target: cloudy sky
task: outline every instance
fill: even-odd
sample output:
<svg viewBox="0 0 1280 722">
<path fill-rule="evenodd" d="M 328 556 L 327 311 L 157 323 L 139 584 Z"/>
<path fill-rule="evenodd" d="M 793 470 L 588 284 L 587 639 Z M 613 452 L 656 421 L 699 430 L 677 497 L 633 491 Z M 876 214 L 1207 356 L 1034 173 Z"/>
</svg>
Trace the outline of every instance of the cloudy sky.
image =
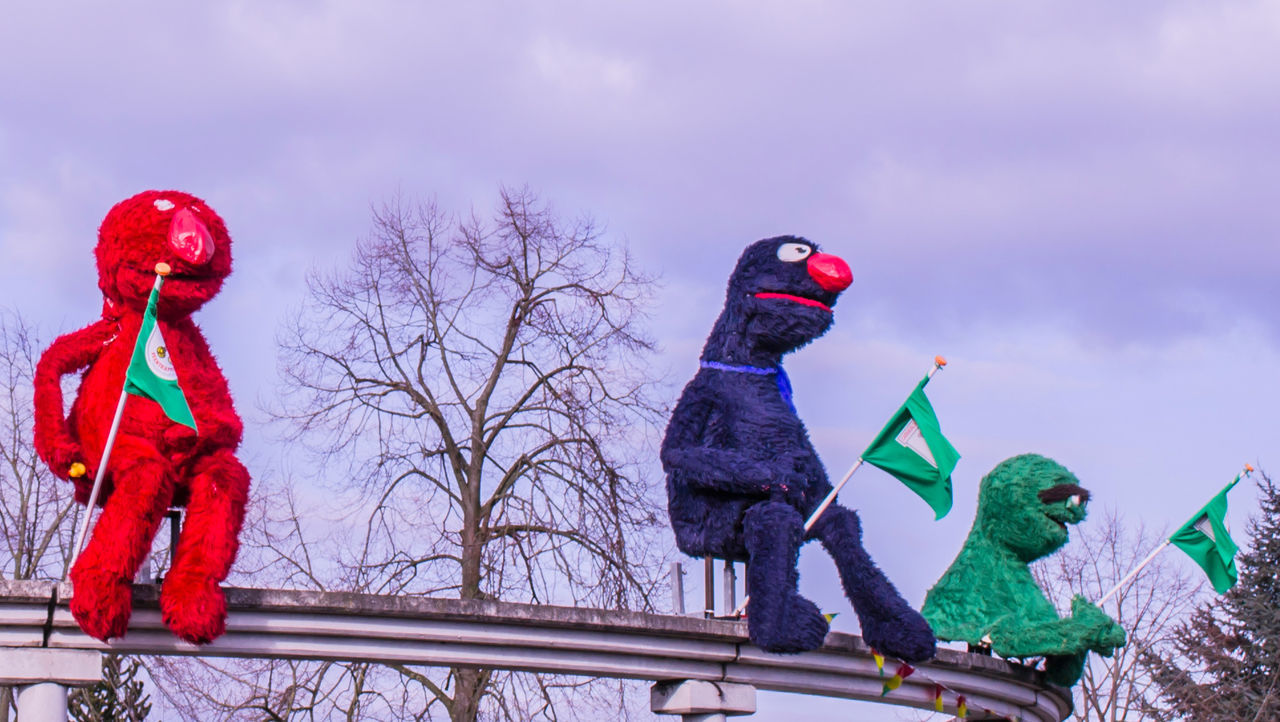
<svg viewBox="0 0 1280 722">
<path fill-rule="evenodd" d="M 146 188 L 180 188 L 205 198 L 224 216 L 237 243 L 237 268 L 220 297 L 198 315 L 255 435 L 258 401 L 273 392 L 277 322 L 301 300 L 306 269 L 332 267 L 369 228 L 369 207 L 399 192 L 461 210 L 490 208 L 499 184 L 528 184 L 564 213 L 589 212 L 664 281 L 652 318 L 673 400 L 723 299 L 723 281 L 744 244 L 782 232 L 805 235 L 848 260 L 856 280 L 839 302 L 833 332 L 788 360 L 799 407 L 833 476 L 847 467 L 939 352 L 952 362 L 929 388 L 944 429 L 961 452 L 955 511 L 935 524 L 923 503 L 878 470 L 862 471 L 841 499 L 863 513 L 867 546 L 909 598 L 919 603 L 969 531 L 977 480 L 1000 459 L 1029 450 L 1051 455 L 1075 471 L 1097 502 L 1153 525 L 1179 524 L 1247 461 L 1276 471 L 1280 309 L 1274 280 L 1280 268 L 1280 145 L 1280 4 L 1263 2 L 997 3 L 795 2 L 448 4 L 398 2 L 10 3 L 0 27 L 0 307 L 19 311 L 50 336 L 87 325 L 100 308 L 91 256 L 98 222 L 113 203 Z M 820 549 L 804 554 L 802 588 L 829 610 L 845 608 Z M 851 702 L 814 703 L 815 714 L 880 717 Z M 761 695 L 761 719 L 780 718 L 793 697 Z M 1236 529 L 1255 506 L 1251 488 L 1232 495 Z M 273 464 L 271 445 L 251 439 L 245 450 L 259 466 Z M 857 631 L 851 613 L 836 628 Z"/>
</svg>

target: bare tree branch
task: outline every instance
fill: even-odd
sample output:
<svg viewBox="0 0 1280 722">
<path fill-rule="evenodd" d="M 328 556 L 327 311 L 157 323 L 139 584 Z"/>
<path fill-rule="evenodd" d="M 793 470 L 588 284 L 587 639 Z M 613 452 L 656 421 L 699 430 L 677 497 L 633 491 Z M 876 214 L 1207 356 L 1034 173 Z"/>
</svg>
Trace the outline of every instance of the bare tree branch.
<svg viewBox="0 0 1280 722">
<path fill-rule="evenodd" d="M 258 503 L 242 550 L 257 574 L 307 588 L 650 609 L 658 591 L 662 549 L 655 536 L 662 528 L 653 447 L 664 410 L 654 401 L 646 363 L 653 346 L 641 328 L 652 280 L 637 272 L 627 253 L 611 247 L 590 219 L 563 220 L 526 189 L 503 189 L 494 216 L 454 218 L 429 201 L 412 205 L 397 197 L 374 211 L 370 236 L 358 242 L 350 265 L 337 272 L 311 274 L 307 301 L 281 333 L 281 400 L 269 409 L 276 428 L 328 487 L 331 503 L 304 502 L 286 476 L 257 482 Z M 510 719 L 598 718 L 600 709 L 627 710 L 620 683 L 460 668 L 437 670 L 407 666 L 279 664 L 269 673 L 248 663 L 222 663 L 185 670 L 170 662 L 170 680 L 199 684 L 199 675 L 223 675 L 201 689 L 220 689 L 218 697 L 184 694 L 186 708 L 221 717 L 247 711 L 274 719 L 427 718 L 435 711 L 455 720 Z"/>
</svg>

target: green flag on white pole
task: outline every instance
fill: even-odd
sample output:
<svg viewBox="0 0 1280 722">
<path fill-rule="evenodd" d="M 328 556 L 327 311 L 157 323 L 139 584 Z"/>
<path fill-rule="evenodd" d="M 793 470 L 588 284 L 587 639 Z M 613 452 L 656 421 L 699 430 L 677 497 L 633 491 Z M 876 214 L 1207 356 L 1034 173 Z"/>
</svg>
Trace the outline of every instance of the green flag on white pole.
<svg viewBox="0 0 1280 722">
<path fill-rule="evenodd" d="M 177 379 L 171 355 L 162 335 L 156 312 L 161 283 L 159 278 L 150 295 L 133 353 L 127 372 L 124 390 L 128 393 L 148 398 L 159 404 L 169 418 L 177 423 L 196 429 L 195 420 Z"/>
<path fill-rule="evenodd" d="M 952 507 L 952 491 L 951 474 L 961 456 L 943 435 L 933 408 L 923 389 L 932 376 L 932 372 L 917 385 L 904 404 L 881 431 L 862 455 L 862 459 L 895 476 L 929 504 L 938 519 L 946 515 Z M 934 369 L 942 367 L 940 362 Z"/>
<path fill-rule="evenodd" d="M 1168 541 L 1182 550 L 1204 570 L 1215 590 L 1222 595 L 1237 582 L 1237 571 L 1234 559 L 1238 547 L 1232 539 L 1226 518 L 1227 512 L 1227 494 L 1239 481 L 1242 475 L 1238 476 L 1209 501 L 1206 505 L 1172 535 Z"/>
</svg>

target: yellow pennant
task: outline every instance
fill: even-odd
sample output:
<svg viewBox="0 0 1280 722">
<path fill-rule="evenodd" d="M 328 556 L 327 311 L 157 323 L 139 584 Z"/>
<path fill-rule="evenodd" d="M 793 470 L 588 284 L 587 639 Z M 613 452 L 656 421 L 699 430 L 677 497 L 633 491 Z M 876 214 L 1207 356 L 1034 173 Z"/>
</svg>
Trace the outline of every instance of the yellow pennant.
<svg viewBox="0 0 1280 722">
<path fill-rule="evenodd" d="M 891 691 L 898 689 L 904 680 L 914 672 L 914 668 L 905 663 L 902 663 L 892 677 L 885 681 L 882 690 L 882 696 L 886 695 Z"/>
</svg>

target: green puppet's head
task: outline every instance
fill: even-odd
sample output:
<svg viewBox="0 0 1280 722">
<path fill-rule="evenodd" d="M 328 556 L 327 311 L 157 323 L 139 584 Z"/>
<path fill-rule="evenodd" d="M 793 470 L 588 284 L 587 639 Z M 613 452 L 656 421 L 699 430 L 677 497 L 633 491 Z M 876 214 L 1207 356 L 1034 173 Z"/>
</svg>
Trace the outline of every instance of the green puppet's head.
<svg viewBox="0 0 1280 722">
<path fill-rule="evenodd" d="M 1078 485 L 1076 477 L 1064 467 L 1051 459 L 1035 454 L 1024 454 L 1003 461 L 984 477 L 981 483 L 975 529 L 999 545 L 1012 551 L 1023 561 L 1028 563 L 1061 548 L 1068 540 L 1067 525 L 1079 523 L 1085 518 L 1089 492 Z"/>
</svg>

